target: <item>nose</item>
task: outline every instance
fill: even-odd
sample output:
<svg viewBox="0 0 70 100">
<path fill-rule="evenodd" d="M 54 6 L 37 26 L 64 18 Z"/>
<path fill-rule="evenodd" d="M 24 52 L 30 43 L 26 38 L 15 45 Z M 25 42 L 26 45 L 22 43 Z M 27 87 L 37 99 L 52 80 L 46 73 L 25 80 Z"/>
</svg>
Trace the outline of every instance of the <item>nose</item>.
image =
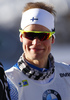
<svg viewBox="0 0 70 100">
<path fill-rule="evenodd" d="M 41 44 L 41 41 L 37 38 L 36 38 L 32 40 L 32 44 L 37 45 Z"/>
</svg>

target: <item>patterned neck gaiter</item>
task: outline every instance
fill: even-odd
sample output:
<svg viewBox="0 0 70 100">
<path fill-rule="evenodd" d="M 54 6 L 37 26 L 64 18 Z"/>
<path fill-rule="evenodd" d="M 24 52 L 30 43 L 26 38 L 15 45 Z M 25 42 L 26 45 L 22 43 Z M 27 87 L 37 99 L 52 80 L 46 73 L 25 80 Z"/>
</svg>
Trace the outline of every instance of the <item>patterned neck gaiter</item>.
<svg viewBox="0 0 70 100">
<path fill-rule="evenodd" d="M 47 71 L 42 72 L 29 66 L 24 58 L 24 54 L 22 54 L 22 56 L 19 58 L 19 60 L 18 60 L 18 65 L 19 65 L 20 70 L 27 76 L 30 78 L 35 80 L 43 80 L 49 78 L 54 73 L 54 67 L 56 67 L 54 66 L 54 59 L 51 53 L 49 54 L 49 56 L 48 56 L 48 60 L 50 64 L 49 64 L 49 69 Z M 47 66 L 47 65 L 46 65 Z M 47 68 L 47 67 L 46 68 Z"/>
</svg>

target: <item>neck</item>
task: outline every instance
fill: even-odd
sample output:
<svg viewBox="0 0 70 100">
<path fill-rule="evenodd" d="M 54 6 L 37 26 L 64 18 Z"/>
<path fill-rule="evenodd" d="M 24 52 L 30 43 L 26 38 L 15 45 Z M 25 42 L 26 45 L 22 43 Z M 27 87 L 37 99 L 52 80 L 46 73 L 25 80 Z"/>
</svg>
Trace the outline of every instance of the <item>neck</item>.
<svg viewBox="0 0 70 100">
<path fill-rule="evenodd" d="M 27 58 L 25 58 L 28 62 L 40 68 L 46 68 L 48 63 L 48 58 L 46 59 L 39 59 L 41 60 L 36 59 L 32 60 Z"/>
</svg>

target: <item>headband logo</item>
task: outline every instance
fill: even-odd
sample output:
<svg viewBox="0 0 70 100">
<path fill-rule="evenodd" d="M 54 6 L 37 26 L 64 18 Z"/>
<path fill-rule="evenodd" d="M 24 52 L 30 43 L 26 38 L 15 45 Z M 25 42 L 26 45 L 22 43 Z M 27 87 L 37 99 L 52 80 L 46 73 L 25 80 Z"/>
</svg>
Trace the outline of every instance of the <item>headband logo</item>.
<svg viewBox="0 0 70 100">
<path fill-rule="evenodd" d="M 32 20 L 32 22 L 36 20 L 38 20 L 38 18 L 32 17 L 33 18 L 29 20 Z"/>
</svg>

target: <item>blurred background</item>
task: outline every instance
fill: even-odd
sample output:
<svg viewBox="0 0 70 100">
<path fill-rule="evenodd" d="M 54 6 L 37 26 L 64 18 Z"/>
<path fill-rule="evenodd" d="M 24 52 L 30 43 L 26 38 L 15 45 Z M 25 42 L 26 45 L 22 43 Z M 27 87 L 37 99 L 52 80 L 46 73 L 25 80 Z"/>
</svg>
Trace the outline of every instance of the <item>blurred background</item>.
<svg viewBox="0 0 70 100">
<path fill-rule="evenodd" d="M 53 5 L 55 10 L 56 10 L 57 13 L 56 14 L 55 22 L 56 36 L 55 42 L 52 46 L 52 51 L 51 51 L 54 56 L 55 60 L 56 61 L 60 62 L 64 62 L 70 64 L 70 0 L 0 0 L 0 61 L 3 63 L 4 67 L 5 70 L 11 67 L 16 63 L 23 51 L 22 49 L 22 45 L 19 41 L 19 33 L 20 23 L 21 19 L 22 11 L 24 7 L 27 2 L 34 2 L 39 1 L 47 3 Z"/>
</svg>

